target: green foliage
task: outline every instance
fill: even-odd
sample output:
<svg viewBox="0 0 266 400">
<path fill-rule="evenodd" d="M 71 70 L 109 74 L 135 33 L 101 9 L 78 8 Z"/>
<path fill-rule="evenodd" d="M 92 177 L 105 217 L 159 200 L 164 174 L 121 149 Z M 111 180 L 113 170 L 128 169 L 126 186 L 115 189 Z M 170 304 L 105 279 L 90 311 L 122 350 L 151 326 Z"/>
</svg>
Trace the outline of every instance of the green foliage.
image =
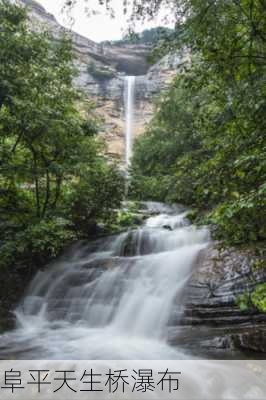
<svg viewBox="0 0 266 400">
<path fill-rule="evenodd" d="M 253 190 L 251 193 L 241 196 L 236 200 L 229 203 L 223 203 L 220 205 L 211 213 L 210 221 L 218 225 L 218 229 L 217 234 L 222 237 L 226 237 L 226 239 L 235 243 L 240 243 L 266 239 L 266 227 L 263 222 L 266 208 L 266 198 L 265 194 L 261 195 L 259 190 Z"/>
<path fill-rule="evenodd" d="M 139 202 L 135 201 L 129 201 L 127 200 L 124 204 L 126 210 L 132 213 L 138 213 L 140 207 Z"/>
<path fill-rule="evenodd" d="M 103 148 L 96 136 L 98 122 L 93 113 L 92 106 L 87 102 L 85 111 L 82 118 L 77 106 L 84 100 L 82 94 L 72 87 L 75 72 L 71 41 L 65 35 L 55 41 L 47 32 L 33 32 L 28 29 L 26 9 L 4 0 L 0 0 L 0 167 L 0 252 L 1 266 L 11 267 L 19 263 L 40 265 L 59 254 L 60 250 L 70 241 L 84 235 L 84 229 L 79 229 L 76 225 L 83 211 L 88 225 L 94 225 L 98 222 L 109 223 L 112 207 L 118 207 L 122 198 L 123 179 L 115 166 L 107 164 L 103 156 Z"/>
<path fill-rule="evenodd" d="M 266 267 L 266 261 L 264 260 L 257 260 L 252 267 L 252 270 L 253 272 L 265 269 Z"/>
<path fill-rule="evenodd" d="M 260 312 L 266 312 L 266 283 L 264 283 L 259 285 L 258 285 L 253 293 L 252 292 L 251 298 L 252 302 Z"/>
<path fill-rule="evenodd" d="M 33 266 L 38 266 L 43 265 L 60 254 L 60 253 L 65 246 L 78 238 L 69 226 L 71 222 L 58 217 L 51 219 L 43 220 L 28 226 L 23 230 L 18 231 L 17 233 L 7 237 L 1 248 L 1 253 L 0 268 L 13 267 L 17 264 Z"/>
<path fill-rule="evenodd" d="M 124 194 L 124 179 L 115 167 L 111 167 L 100 161 L 97 168 L 84 168 L 79 180 L 73 186 L 73 192 L 70 197 L 70 210 L 75 229 L 82 236 L 88 236 L 89 233 L 94 232 L 96 221 L 104 222 L 108 225 L 110 225 L 116 215 L 116 211 L 119 207 Z"/>
<path fill-rule="evenodd" d="M 102 81 L 109 80 L 115 77 L 115 76 L 114 72 L 109 69 L 105 68 L 98 68 L 94 62 L 92 62 L 88 65 L 87 69 L 88 73 L 92 75 L 93 77 Z"/>
<path fill-rule="evenodd" d="M 143 30 L 141 33 L 136 33 L 132 31 L 131 31 L 124 36 L 123 39 L 109 42 L 103 42 L 110 44 L 118 46 L 120 45 L 131 44 L 156 44 L 161 41 L 168 40 L 173 36 L 174 30 L 166 27 L 155 27 L 157 28 L 152 28 Z"/>
<path fill-rule="evenodd" d="M 124 227 L 132 227 L 134 224 L 134 214 L 129 211 L 122 210 L 118 212 L 117 221 L 118 226 L 123 228 Z"/>
<path fill-rule="evenodd" d="M 255 290 L 251 293 L 246 292 L 241 295 L 237 298 L 237 303 L 241 310 L 242 311 L 247 311 L 255 307 L 258 311 L 266 313 L 266 283 L 263 283 L 256 286 Z"/>
<path fill-rule="evenodd" d="M 251 0 L 232 2 L 217 2 L 184 0 L 176 2 L 177 10 L 184 13 L 178 28 L 183 34 L 183 43 L 190 52 L 189 60 L 180 67 L 170 89 L 163 94 L 156 105 L 156 113 L 145 135 L 137 141 L 132 166 L 132 196 L 141 199 L 149 198 L 163 201 L 180 202 L 198 210 L 205 214 L 209 211 L 208 221 L 217 225 L 217 236 L 236 244 L 265 239 L 266 187 L 266 116 L 266 88 L 265 84 L 266 70 L 266 40 L 265 36 L 266 16 L 266 8 L 264 3 Z M 179 52 L 178 42 L 172 43 Z"/>
<path fill-rule="evenodd" d="M 251 300 L 250 293 L 246 292 L 238 296 L 238 297 L 236 302 L 240 309 L 240 310 L 244 312 L 250 310 L 251 306 L 252 308 L 252 304 Z"/>
</svg>

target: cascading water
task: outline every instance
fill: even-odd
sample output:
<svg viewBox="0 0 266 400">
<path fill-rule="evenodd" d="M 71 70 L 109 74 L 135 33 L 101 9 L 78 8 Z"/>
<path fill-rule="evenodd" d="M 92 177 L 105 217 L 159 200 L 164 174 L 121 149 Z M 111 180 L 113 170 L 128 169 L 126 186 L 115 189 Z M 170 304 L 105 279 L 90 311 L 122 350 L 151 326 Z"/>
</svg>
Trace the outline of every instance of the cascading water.
<svg viewBox="0 0 266 400">
<path fill-rule="evenodd" d="M 125 159 L 127 168 L 130 164 L 130 161 L 132 154 L 133 137 L 134 117 L 134 110 L 135 92 L 135 88 L 136 76 L 125 76 L 125 87 L 124 91 L 125 101 L 125 118 L 126 122 L 125 131 Z"/>
<path fill-rule="evenodd" d="M 143 227 L 85 245 L 79 245 L 63 258 L 44 271 L 40 271 L 33 281 L 23 302 L 16 311 L 18 329 L 1 337 L 0 355 L 4 358 L 11 352 L 21 359 L 132 359 L 175 359 L 185 357 L 179 348 L 179 353 L 167 344 L 167 328 L 173 309 L 182 309 L 182 295 L 191 273 L 192 266 L 200 250 L 204 248 L 208 240 L 208 230 L 198 229 L 188 224 L 184 211 L 154 203 L 147 203 L 149 217 Z"/>
</svg>

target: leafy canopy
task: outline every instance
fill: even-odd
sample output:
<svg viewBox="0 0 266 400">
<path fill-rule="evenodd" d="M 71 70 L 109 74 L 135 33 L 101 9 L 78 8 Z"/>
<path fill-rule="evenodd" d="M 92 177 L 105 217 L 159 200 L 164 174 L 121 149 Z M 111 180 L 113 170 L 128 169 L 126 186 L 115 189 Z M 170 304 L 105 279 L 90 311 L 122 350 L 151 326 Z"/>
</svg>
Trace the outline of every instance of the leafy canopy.
<svg viewBox="0 0 266 400">
<path fill-rule="evenodd" d="M 115 166 L 107 164 L 103 156 L 103 146 L 96 136 L 98 123 L 93 111 L 92 104 L 84 99 L 82 94 L 73 87 L 72 83 L 76 73 L 71 41 L 67 36 L 63 36 L 58 40 L 54 40 L 48 32 L 33 32 L 29 29 L 26 9 L 10 3 L 9 1 L 1 0 L 0 5 L 0 155 L 0 209 L 1 213 L 0 228 L 0 263 L 5 267 L 17 262 L 28 264 L 32 260 L 35 264 L 42 263 L 57 255 L 60 250 L 69 241 L 92 234 L 97 222 L 107 223 L 113 214 L 113 209 L 118 207 L 123 196 L 123 178 Z M 83 205 L 86 200 L 86 222 L 80 223 Z M 81 104 L 84 110 L 82 118 L 80 111 Z"/>
<path fill-rule="evenodd" d="M 224 1 L 193 0 L 176 2 L 179 12 L 184 12 L 184 19 L 179 21 L 183 32 L 182 41 L 188 55 L 188 60 L 178 71 L 171 87 L 158 102 L 155 115 L 145 135 L 137 141 L 133 163 L 133 195 L 139 198 L 152 198 L 165 201 L 181 202 L 210 214 L 206 220 L 217 224 L 217 235 L 235 243 L 266 239 L 265 215 L 266 207 L 266 134 L 265 102 L 266 54 L 266 7 L 264 2 L 252 0 Z M 181 49 L 176 41 L 176 50 Z"/>
</svg>

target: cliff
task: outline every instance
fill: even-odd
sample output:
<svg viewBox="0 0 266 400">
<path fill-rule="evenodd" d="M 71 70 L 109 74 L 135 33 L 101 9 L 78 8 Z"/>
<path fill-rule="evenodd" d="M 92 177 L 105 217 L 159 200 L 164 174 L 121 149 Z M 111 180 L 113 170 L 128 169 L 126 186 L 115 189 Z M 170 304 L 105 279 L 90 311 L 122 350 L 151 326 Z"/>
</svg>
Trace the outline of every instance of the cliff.
<svg viewBox="0 0 266 400">
<path fill-rule="evenodd" d="M 79 73 L 74 82 L 76 86 L 84 91 L 87 97 L 95 102 L 97 113 L 102 120 L 100 135 L 107 144 L 107 155 L 119 161 L 123 161 L 125 152 L 124 127 L 124 76 L 129 75 L 137 75 L 136 86 L 135 127 L 135 137 L 143 132 L 146 124 L 151 118 L 153 111 L 153 100 L 156 95 L 166 88 L 172 77 L 177 66 L 183 61 L 177 57 L 167 56 L 155 65 L 150 66 L 147 61 L 147 57 L 150 51 L 150 45 L 142 45 L 126 44 L 122 45 L 98 44 L 76 33 L 70 31 L 76 56 L 76 65 Z M 48 29 L 55 38 L 67 30 L 58 23 L 53 15 L 49 14 L 40 4 L 31 0 L 19 0 L 20 3 L 28 7 L 32 29 L 37 30 L 44 28 Z"/>
</svg>

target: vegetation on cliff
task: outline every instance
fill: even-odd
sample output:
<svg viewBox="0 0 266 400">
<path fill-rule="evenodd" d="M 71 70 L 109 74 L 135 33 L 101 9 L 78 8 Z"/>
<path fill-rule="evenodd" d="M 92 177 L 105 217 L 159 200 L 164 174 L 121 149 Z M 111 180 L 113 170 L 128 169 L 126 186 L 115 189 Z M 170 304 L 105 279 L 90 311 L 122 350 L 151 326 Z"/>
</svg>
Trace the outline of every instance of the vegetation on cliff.
<svg viewBox="0 0 266 400">
<path fill-rule="evenodd" d="M 139 33 L 135 33 L 134 31 L 131 31 L 124 36 L 123 39 L 119 40 L 103 42 L 103 44 L 109 44 L 118 46 L 121 45 L 132 44 L 136 44 L 143 45 L 141 44 L 151 45 L 155 45 L 157 46 L 159 42 L 167 40 L 171 40 L 175 35 L 175 30 L 165 27 L 157 27 L 155 28 L 146 29 Z"/>
<path fill-rule="evenodd" d="M 0 266 L 15 270 L 17 266 L 40 266 L 56 256 L 66 244 L 75 239 L 88 236 L 94 232 L 97 221 L 106 223 L 112 218 L 115 208 L 119 207 L 123 194 L 123 179 L 116 167 L 107 163 L 102 155 L 102 145 L 97 139 L 97 121 L 93 113 L 92 106 L 88 105 L 85 116 L 81 116 L 77 106 L 82 100 L 82 95 L 73 88 L 72 83 L 75 73 L 71 43 L 67 36 L 56 41 L 46 32 L 31 32 L 28 27 L 26 10 L 3 0 L 0 3 L 0 128 L 1 132 L 0 145 L 0 191 L 1 195 L 0 206 L 1 213 L 0 228 Z"/>
<path fill-rule="evenodd" d="M 217 236 L 236 244 L 266 239 L 265 215 L 266 211 L 266 120 L 265 116 L 266 104 L 265 80 L 266 74 L 266 39 L 265 35 L 266 17 L 265 3 L 252 0 L 223 2 L 193 1 L 175 2 L 180 7 L 179 2 L 183 4 L 184 17 L 177 28 L 182 31 L 182 45 L 189 51 L 189 61 L 180 68 L 174 81 L 167 93 L 163 94 L 157 104 L 157 111 L 146 133 L 136 142 L 132 171 L 133 177 L 132 186 L 133 194 L 137 199 L 150 198 L 163 201 L 180 202 L 205 213 L 205 221 L 217 224 Z M 176 40 L 175 47 L 180 46 Z"/>
</svg>

